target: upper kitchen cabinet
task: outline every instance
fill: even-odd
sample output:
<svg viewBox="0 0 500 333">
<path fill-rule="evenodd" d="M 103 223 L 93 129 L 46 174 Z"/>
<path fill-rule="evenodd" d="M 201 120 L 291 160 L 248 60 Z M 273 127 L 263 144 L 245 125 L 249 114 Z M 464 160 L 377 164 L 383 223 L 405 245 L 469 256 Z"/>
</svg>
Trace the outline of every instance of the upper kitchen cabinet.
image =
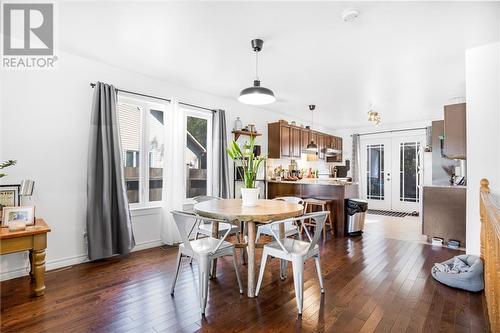
<svg viewBox="0 0 500 333">
<path fill-rule="evenodd" d="M 464 103 L 449 105 L 444 106 L 444 141 L 443 152 L 446 157 L 450 159 L 466 159 L 466 104 Z"/>
<path fill-rule="evenodd" d="M 319 158 L 331 162 L 342 162 L 342 157 L 341 153 L 334 156 L 329 155 L 329 149 L 342 150 L 342 139 L 337 137 L 296 126 L 291 125 L 283 119 L 277 122 L 268 124 L 268 157 L 277 159 L 282 158 L 300 158 L 302 151 L 306 149 L 307 145 L 312 141 L 318 145 L 319 151 Z"/>
</svg>

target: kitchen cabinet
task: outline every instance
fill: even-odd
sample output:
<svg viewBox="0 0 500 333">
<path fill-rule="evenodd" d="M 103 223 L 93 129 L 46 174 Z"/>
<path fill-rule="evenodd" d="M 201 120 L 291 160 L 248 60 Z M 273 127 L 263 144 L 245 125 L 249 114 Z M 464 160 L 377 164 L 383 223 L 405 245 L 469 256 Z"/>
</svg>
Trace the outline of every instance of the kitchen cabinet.
<svg viewBox="0 0 500 333">
<path fill-rule="evenodd" d="M 312 140 L 317 145 L 319 150 L 318 157 L 329 162 L 343 161 L 341 154 L 338 156 L 327 157 L 325 153 L 326 148 L 334 148 L 342 151 L 342 139 L 323 133 L 292 125 L 283 120 L 273 123 L 268 123 L 268 157 L 277 159 L 284 158 L 300 158 L 303 151 Z"/>
<path fill-rule="evenodd" d="M 302 133 L 303 135 L 301 128 L 295 127 L 291 127 L 291 157 L 299 158 L 301 157 L 302 145 Z"/>
<path fill-rule="evenodd" d="M 450 159 L 466 159 L 466 104 L 464 103 L 449 105 L 444 106 L 444 155 Z"/>
</svg>

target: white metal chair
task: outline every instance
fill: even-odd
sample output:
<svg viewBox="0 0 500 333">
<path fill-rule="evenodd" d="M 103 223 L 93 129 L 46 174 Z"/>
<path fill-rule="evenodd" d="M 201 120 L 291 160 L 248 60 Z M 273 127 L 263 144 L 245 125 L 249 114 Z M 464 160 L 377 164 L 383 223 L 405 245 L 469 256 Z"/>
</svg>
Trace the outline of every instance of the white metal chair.
<svg viewBox="0 0 500 333">
<path fill-rule="evenodd" d="M 232 256 L 240 293 L 243 293 L 243 287 L 236 261 L 236 250 L 232 243 L 225 241 L 225 239 L 229 234 L 230 229 L 227 230 L 225 235 L 220 239 L 209 237 L 194 240 L 190 240 L 189 236 L 203 218 L 197 215 L 178 211 L 172 211 L 171 213 L 179 231 L 182 241 L 179 247 L 176 266 L 176 271 L 171 290 L 171 294 L 173 295 L 180 267 L 181 260 L 183 256 L 193 258 L 198 262 L 199 278 L 199 285 L 200 307 L 202 315 L 204 315 L 207 302 L 210 265 L 213 260 L 223 256 Z M 211 219 L 211 221 L 222 222 L 217 220 Z"/>
<path fill-rule="evenodd" d="M 258 281 L 255 295 L 258 296 L 262 281 L 268 256 L 272 256 L 283 260 L 292 261 L 294 283 L 298 312 L 301 316 L 303 307 L 304 261 L 310 258 L 314 259 L 318 275 L 321 293 L 324 293 L 323 279 L 321 273 L 319 247 L 318 242 L 321 236 L 321 232 L 326 220 L 329 211 L 321 212 L 306 214 L 298 218 L 282 220 L 270 223 L 271 229 L 275 240 L 271 243 L 264 246 L 263 251 Z M 305 231 L 309 241 L 305 241 L 291 238 L 284 238 L 280 239 L 278 233 L 278 226 L 282 223 L 299 221 L 302 223 L 307 219 L 312 219 L 317 223 L 312 237 L 306 227 Z"/>
<path fill-rule="evenodd" d="M 240 236 L 240 229 L 238 226 L 225 222 L 221 222 L 223 223 L 219 223 L 219 227 L 218 238 L 222 237 L 227 232 L 228 228 L 230 231 L 229 235 L 235 234 L 240 239 L 239 234 Z M 200 233 L 201 235 L 212 237 L 212 229 L 213 223 L 210 222 L 210 220 L 206 220 L 199 224 L 199 225 L 195 235 L 195 239 L 197 239 Z M 211 200 L 221 200 L 221 198 L 212 196 L 197 196 L 192 199 L 195 204 L 198 203 Z"/>
<path fill-rule="evenodd" d="M 285 232 L 285 237 L 293 236 L 297 234 L 301 236 L 298 225 L 293 221 L 289 221 L 284 224 Z M 258 226 L 256 236 L 256 240 L 257 242 L 262 234 L 273 236 L 270 225 L 266 224 L 267 225 L 262 225 Z M 285 202 L 297 204 L 304 206 L 304 201 L 302 198 L 290 196 L 283 197 L 278 197 L 273 200 L 285 201 Z"/>
</svg>

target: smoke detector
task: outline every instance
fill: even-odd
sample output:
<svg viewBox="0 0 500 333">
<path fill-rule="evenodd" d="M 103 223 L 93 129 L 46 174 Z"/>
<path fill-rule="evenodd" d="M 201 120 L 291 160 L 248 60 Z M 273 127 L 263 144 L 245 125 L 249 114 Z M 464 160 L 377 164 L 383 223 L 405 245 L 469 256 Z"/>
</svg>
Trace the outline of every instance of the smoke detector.
<svg viewBox="0 0 500 333">
<path fill-rule="evenodd" d="M 360 11 L 356 8 L 346 8 L 342 13 L 342 19 L 346 22 L 352 22 L 357 19 L 358 15 L 359 17 Z"/>
</svg>

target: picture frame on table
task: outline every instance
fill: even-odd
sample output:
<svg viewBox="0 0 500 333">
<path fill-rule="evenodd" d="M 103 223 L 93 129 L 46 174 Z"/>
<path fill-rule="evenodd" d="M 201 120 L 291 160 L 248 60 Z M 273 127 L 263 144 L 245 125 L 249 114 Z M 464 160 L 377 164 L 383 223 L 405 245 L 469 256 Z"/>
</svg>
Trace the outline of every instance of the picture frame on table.
<svg viewBox="0 0 500 333">
<path fill-rule="evenodd" d="M 20 185 L 2 185 L 4 184 L 0 185 L 0 221 L 2 221 L 2 217 L 3 213 L 2 212 L 4 207 L 15 207 L 20 205 Z"/>
<path fill-rule="evenodd" d="M 3 218 L 1 222 L 1 227 L 9 227 L 10 224 L 17 222 L 22 222 L 28 225 L 35 225 L 35 206 L 18 206 L 16 207 L 3 207 Z"/>
</svg>

